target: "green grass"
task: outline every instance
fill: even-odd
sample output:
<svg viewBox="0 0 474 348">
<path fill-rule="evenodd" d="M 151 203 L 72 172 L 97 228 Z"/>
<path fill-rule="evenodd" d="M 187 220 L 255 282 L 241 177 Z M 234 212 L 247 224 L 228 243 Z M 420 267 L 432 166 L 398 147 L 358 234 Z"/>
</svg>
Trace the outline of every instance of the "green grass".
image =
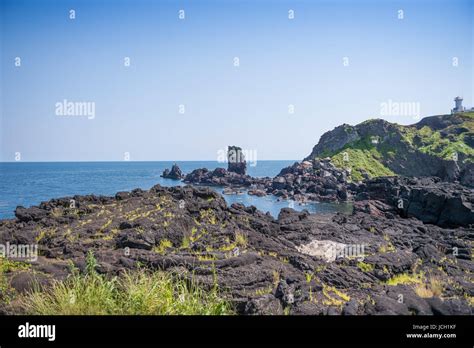
<svg viewBox="0 0 474 348">
<path fill-rule="evenodd" d="M 395 286 L 399 284 L 421 284 L 423 281 L 424 274 L 421 272 L 417 273 L 412 273 L 414 274 L 404 273 L 398 274 L 394 276 L 388 280 L 386 282 L 387 285 Z"/>
<path fill-rule="evenodd" d="M 216 286 L 207 291 L 194 282 L 174 279 L 168 272 L 150 272 L 145 270 L 127 271 L 116 277 L 108 277 L 95 273 L 96 260 L 89 256 L 87 271 L 83 274 L 79 274 L 76 269 L 65 281 L 55 281 L 49 289 L 42 291 L 36 290 L 25 295 L 20 301 L 21 305 L 26 313 L 34 315 L 220 315 L 233 314 L 231 307 L 219 294 Z"/>
<path fill-rule="evenodd" d="M 173 246 L 172 242 L 167 239 L 162 239 L 159 244 L 158 246 L 154 246 L 152 249 L 153 251 L 163 255 L 166 253 L 167 249 L 172 248 Z"/>
<path fill-rule="evenodd" d="M 350 296 L 332 286 L 329 286 L 323 283 L 323 287 L 322 292 L 324 296 L 323 304 L 327 305 L 328 306 L 336 306 L 340 307 L 350 300 Z"/>
<path fill-rule="evenodd" d="M 13 261 L 3 257 L 0 257 L 0 302 L 9 303 L 12 298 L 14 297 L 15 293 L 14 289 L 11 287 L 7 277 L 8 273 L 16 271 L 24 271 L 29 270 L 31 266 L 27 263 L 17 261 Z"/>
<path fill-rule="evenodd" d="M 440 131 L 434 131 L 427 126 L 418 129 L 412 126 L 399 126 L 399 129 L 403 137 L 404 141 L 416 149 L 421 152 L 448 160 L 453 160 L 454 153 L 466 155 L 468 161 L 474 161 L 474 149 L 467 145 L 464 140 L 467 133 L 474 131 L 474 120 L 473 122 L 474 113 L 464 113 L 464 114 L 453 116 L 459 118 L 463 123 L 456 125 L 452 125 L 442 130 L 442 131 L 450 134 L 449 137 L 443 136 Z M 464 131 L 459 134 L 454 130 L 458 127 L 462 127 L 468 130 L 468 132 Z"/>
<path fill-rule="evenodd" d="M 387 161 L 394 160 L 398 156 L 404 156 L 404 151 L 417 151 L 448 160 L 454 160 L 456 155 L 464 162 L 474 162 L 474 149 L 466 143 L 465 138 L 474 132 L 474 111 L 450 116 L 457 121 L 444 129 L 436 131 L 427 126 L 418 129 L 414 126 L 395 125 L 395 130 L 387 135 L 389 139 L 401 135 L 403 146 L 393 146 L 393 141 L 389 142 L 382 140 L 377 144 L 372 144 L 370 137 L 368 136 L 348 144 L 336 151 L 324 151 L 317 157 L 331 157 L 332 163 L 337 167 L 351 170 L 350 180 L 359 181 L 363 179 L 363 172 L 367 173 L 370 178 L 396 174 L 386 165 Z M 361 124 L 372 122 L 372 120 L 367 120 Z"/>
<path fill-rule="evenodd" d="M 212 225 L 218 224 L 217 223 L 217 218 L 214 211 L 211 209 L 208 209 L 204 210 L 200 210 L 200 218 L 202 222 L 206 222 L 211 224 Z"/>
<path fill-rule="evenodd" d="M 443 282 L 440 278 L 435 277 L 431 277 L 425 282 L 427 283 L 420 284 L 416 284 L 414 288 L 415 293 L 420 297 L 424 298 L 441 297 L 444 291 L 445 286 Z"/>
<path fill-rule="evenodd" d="M 184 235 L 182 240 L 181 247 L 181 248 L 186 249 L 190 247 L 191 245 L 191 241 L 190 236 L 186 235 Z"/>
<path fill-rule="evenodd" d="M 366 272 L 370 272 L 374 270 L 374 265 L 360 261 L 362 262 L 360 262 L 357 263 L 357 266 L 361 271 Z"/>
<path fill-rule="evenodd" d="M 381 153 L 374 144 L 371 143 L 369 138 L 366 138 L 346 145 L 343 149 L 332 155 L 331 161 L 336 167 L 350 169 L 351 171 L 351 179 L 355 181 L 363 180 L 363 170 L 371 177 L 386 176 L 395 175 L 395 173 L 385 166 L 381 161 L 383 157 Z"/>
<path fill-rule="evenodd" d="M 246 235 L 241 232 L 237 231 L 235 234 L 235 241 L 236 245 L 237 245 L 241 247 L 246 247 L 248 243 L 248 240 Z"/>
</svg>

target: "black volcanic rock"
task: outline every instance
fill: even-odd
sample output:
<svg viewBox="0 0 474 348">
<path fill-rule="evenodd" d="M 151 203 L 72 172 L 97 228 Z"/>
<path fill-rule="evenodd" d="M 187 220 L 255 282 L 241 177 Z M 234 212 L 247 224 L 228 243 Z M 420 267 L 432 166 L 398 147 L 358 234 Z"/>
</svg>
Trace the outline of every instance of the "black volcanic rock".
<svg viewBox="0 0 474 348">
<path fill-rule="evenodd" d="M 300 201 L 323 201 L 328 202 L 345 201 L 349 199 L 350 195 L 347 189 L 346 178 L 348 174 L 346 171 L 335 167 L 328 159 L 316 160 L 310 161 L 296 162 L 291 166 L 282 169 L 278 175 L 272 179 L 270 193 L 276 195 L 291 198 Z"/>
<path fill-rule="evenodd" d="M 311 215 L 306 211 L 298 212 L 288 208 L 283 208 L 277 220 L 257 209 L 239 204 L 227 205 L 222 196 L 207 188 L 195 188 L 188 186 L 167 188 L 157 185 L 147 191 L 135 190 L 128 195 L 122 193 L 113 197 L 93 196 L 75 196 L 77 209 L 69 211 L 64 206 L 67 199 L 58 199 L 42 203 L 39 207 L 17 208 L 17 219 L 0 220 L 0 243 L 38 243 L 40 255 L 37 262 L 32 262 L 30 274 L 42 274 L 46 280 L 65 278 L 72 264 L 83 270 L 87 253 L 94 252 L 100 272 L 113 276 L 126 269 L 134 269 L 138 264 L 151 270 L 166 271 L 198 282 L 208 289 L 216 285 L 241 314 L 282 314 L 284 308 L 291 314 L 317 315 L 324 314 L 429 314 L 473 314 L 467 298 L 472 292 L 470 277 L 473 267 L 471 246 L 472 228 L 445 228 L 398 216 L 395 206 L 376 200 L 359 201 L 353 215 L 329 214 Z M 409 183 L 389 178 L 367 184 L 369 196 L 389 199 L 397 186 L 403 191 L 438 184 L 432 181 Z M 417 292 L 417 283 L 392 285 L 386 281 L 405 274 L 422 276 L 422 281 L 428 287 L 432 278 L 442 283 L 442 295 L 434 294 L 432 298 L 420 297 Z M 25 281 L 9 281 L 21 278 L 21 270 L 5 273 L 6 281 L 23 292 Z M 311 172 L 308 164 L 284 171 L 285 175 Z M 0 309 L 2 313 L 17 311 L 18 307 L 5 304 Z M 405 195 L 414 202 L 424 202 L 419 193 L 409 194 Z M 219 171 L 220 178 L 239 174 Z M 182 242 L 190 237 L 194 233 L 193 242 L 188 245 Z M 439 186 L 428 193 L 438 197 Z M 168 247 L 160 252 L 160 246 L 165 239 Z M 354 254 L 354 250 L 363 246 L 363 253 Z M 404 302 L 397 301 L 398 294 L 403 294 Z M 344 253 L 336 257 L 334 250 Z M 50 212 L 60 210 L 61 215 Z M 450 298 L 444 302 L 439 298 Z"/>
<path fill-rule="evenodd" d="M 474 163 L 467 163 L 461 171 L 459 180 L 462 185 L 467 186 L 473 188 L 474 186 Z"/>
<path fill-rule="evenodd" d="M 241 148 L 236 146 L 228 146 L 227 158 L 228 162 L 228 169 L 226 169 L 230 172 L 233 172 L 242 175 L 246 175 L 247 164 L 245 158 L 244 153 L 243 153 Z"/>
<path fill-rule="evenodd" d="M 15 214 L 16 218 L 20 221 L 26 222 L 33 221 L 39 221 L 42 219 L 47 217 L 49 212 L 45 210 L 37 208 L 37 207 L 26 208 L 22 206 L 18 206 L 15 210 Z"/>
<path fill-rule="evenodd" d="M 177 164 L 174 164 L 171 169 L 171 171 L 167 169 L 164 170 L 161 176 L 164 178 L 166 178 L 176 180 L 181 180 L 184 176 L 181 170 Z"/>
<path fill-rule="evenodd" d="M 194 170 L 184 178 L 184 182 L 201 185 L 218 186 L 229 187 L 238 191 L 239 188 L 249 188 L 249 194 L 252 195 L 262 196 L 271 194 L 284 199 L 290 199 L 302 202 L 309 201 L 338 202 L 348 201 L 351 197 L 351 194 L 347 187 L 346 179 L 347 171 L 336 168 L 328 159 L 310 161 L 296 162 L 291 166 L 282 169 L 280 173 L 274 178 L 256 178 L 228 171 L 223 168 L 217 168 L 211 172 L 204 168 Z"/>
<path fill-rule="evenodd" d="M 249 187 L 252 185 L 260 183 L 264 183 L 269 178 L 254 178 L 247 175 L 244 175 L 233 172 L 228 171 L 223 168 L 217 168 L 211 171 L 205 168 L 201 168 L 195 170 L 188 174 L 184 178 L 184 182 L 189 183 L 201 185 L 215 186 L 234 187 L 238 188 L 241 187 Z"/>
<path fill-rule="evenodd" d="M 465 226 L 474 225 L 474 194 L 473 190 L 458 184 L 443 182 L 438 178 L 434 177 L 418 178 L 390 177 L 381 177 L 366 181 L 358 187 L 358 193 L 355 200 L 366 200 L 366 199 L 383 201 L 397 208 L 402 216 L 414 217 L 426 223 L 435 224 L 441 226 Z"/>
</svg>

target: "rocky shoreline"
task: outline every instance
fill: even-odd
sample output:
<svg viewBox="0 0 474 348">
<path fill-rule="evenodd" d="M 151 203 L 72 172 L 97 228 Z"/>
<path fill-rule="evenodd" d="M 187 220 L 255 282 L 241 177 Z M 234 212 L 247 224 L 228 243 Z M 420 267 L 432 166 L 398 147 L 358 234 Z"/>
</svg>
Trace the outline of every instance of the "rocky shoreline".
<svg viewBox="0 0 474 348">
<path fill-rule="evenodd" d="M 223 194 L 233 194 L 246 190 L 248 194 L 258 196 L 273 195 L 282 199 L 293 200 L 300 202 L 343 202 L 349 200 L 351 196 L 351 190 L 355 189 L 357 185 L 347 184 L 347 171 L 336 168 L 328 159 L 310 161 L 296 162 L 291 166 L 282 169 L 276 177 L 272 178 L 267 177 L 261 178 L 252 177 L 246 174 L 236 173 L 228 169 L 222 168 L 217 168 L 211 171 L 205 168 L 197 169 L 184 176 L 183 182 L 188 184 L 225 187 Z"/>
<path fill-rule="evenodd" d="M 354 212 L 350 215 L 337 213 L 313 215 L 288 208 L 282 209 L 277 219 L 256 209 L 238 204 L 228 206 L 221 195 L 207 188 L 189 186 L 166 188 L 157 185 L 147 191 L 137 189 L 130 192 L 119 192 L 113 197 L 89 195 L 55 199 L 30 208 L 17 207 L 14 219 L 0 221 L 0 243 L 38 244 L 40 256 L 29 264 L 29 270 L 14 270 L 6 273 L 10 286 L 21 294 L 39 283 L 46 289 L 53 279 L 66 279 L 71 265 L 84 270 L 86 254 L 91 250 L 97 259 L 99 272 L 111 276 L 144 266 L 152 270 L 164 270 L 176 276 L 195 279 L 209 289 L 217 281 L 222 293 L 239 314 L 303 314 L 307 315 L 334 314 L 353 315 L 376 314 L 472 314 L 474 290 L 472 274 L 473 191 L 454 185 L 450 186 L 436 179 L 410 179 L 386 177 L 366 181 L 350 190 L 354 196 Z M 313 194 L 323 197 L 341 198 L 340 182 L 334 174 L 326 175 L 332 168 L 326 164 L 321 164 L 320 172 L 308 173 L 309 164 L 300 163 L 282 171 L 275 179 L 253 179 L 240 174 L 215 169 L 220 176 L 199 170 L 185 176 L 184 181 L 199 177 L 199 183 L 208 184 L 205 178 L 220 179 L 231 185 L 240 180 L 255 180 L 248 187 L 253 185 L 273 194 L 286 190 L 288 197 L 300 194 Z M 1 305 L 2 313 L 19 313 L 15 301 Z M 321 188 L 332 191 L 323 193 Z"/>
<path fill-rule="evenodd" d="M 400 168 L 408 172 L 423 172 L 423 167 L 406 158 L 437 158 L 432 146 L 439 135 L 470 135 L 457 123 L 467 120 L 443 117 L 430 120 L 452 122 L 453 126 L 429 129 L 423 125 L 401 127 L 377 120 L 364 123 L 355 128 L 344 125 L 324 135 L 309 157 L 282 170 L 274 177 L 255 178 L 247 175 L 245 158 L 240 147 L 228 147 L 228 167 L 211 170 L 201 168 L 185 174 L 176 164 L 162 173 L 163 178 L 182 181 L 190 185 L 167 188 L 157 185 L 147 191 L 139 189 L 128 192 L 119 192 L 113 197 L 91 195 L 59 198 L 29 208 L 17 207 L 14 219 L 0 220 L 0 245 L 38 245 L 39 258 L 15 267 L 0 267 L 0 290 L 26 293 L 39 286 L 47 290 L 53 282 L 66 279 L 73 269 L 86 269 L 86 256 L 92 253 L 97 261 L 97 271 L 108 278 L 144 267 L 148 270 L 168 272 L 172 277 L 198 283 L 206 289 L 218 289 L 237 314 L 365 315 L 379 314 L 400 315 L 472 315 L 474 303 L 473 261 L 474 221 L 471 161 L 463 162 L 462 169 L 445 176 L 445 182 L 437 177 L 395 176 L 393 170 Z M 208 186 L 222 187 L 224 194 L 270 195 L 299 202 L 352 202 L 354 207 L 352 214 L 335 213 L 315 214 L 284 207 L 276 218 L 253 207 L 235 203 L 228 206 L 224 198 Z M 17 301 L 4 301 L 0 291 L 0 313 L 19 314 L 23 310 Z M 440 164 L 427 173 L 441 173 Z M 435 160 L 442 163 L 458 165 L 456 161 Z M 389 137 L 381 137 L 387 129 L 393 130 Z M 333 157 L 319 156 L 329 151 Z M 373 133 L 379 136 L 373 145 Z"/>
</svg>

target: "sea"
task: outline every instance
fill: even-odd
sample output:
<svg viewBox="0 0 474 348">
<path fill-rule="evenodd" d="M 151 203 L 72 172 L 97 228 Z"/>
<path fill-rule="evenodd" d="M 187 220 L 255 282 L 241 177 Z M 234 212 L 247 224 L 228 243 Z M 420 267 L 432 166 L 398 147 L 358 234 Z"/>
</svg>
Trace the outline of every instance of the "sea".
<svg viewBox="0 0 474 348">
<path fill-rule="evenodd" d="M 51 199 L 69 196 L 90 194 L 101 195 L 113 195 L 120 191 L 128 191 L 138 188 L 146 190 L 157 184 L 168 187 L 172 186 L 185 185 L 180 181 L 165 179 L 160 177 L 164 169 L 170 168 L 175 162 L 185 174 L 199 168 L 207 168 L 211 170 L 220 167 L 226 168 L 228 164 L 211 161 L 152 161 L 147 162 L 123 161 L 119 162 L 0 162 L 0 219 L 14 218 L 14 211 L 17 206 L 30 207 Z M 300 211 L 306 209 L 311 213 L 343 212 L 349 214 L 352 210 L 352 205 L 348 203 L 314 203 L 302 204 L 288 200 L 281 200 L 271 195 L 263 197 L 252 196 L 245 193 L 240 195 L 223 195 L 229 205 L 237 202 L 248 206 L 253 205 L 263 212 L 268 212 L 276 218 L 283 207 L 290 207 Z M 288 160 L 278 161 L 269 161 L 258 161 L 254 166 L 249 165 L 247 171 L 249 175 L 256 177 L 275 177 L 282 168 L 292 165 L 295 161 Z M 211 187 L 218 192 L 222 194 L 223 187 Z"/>
</svg>

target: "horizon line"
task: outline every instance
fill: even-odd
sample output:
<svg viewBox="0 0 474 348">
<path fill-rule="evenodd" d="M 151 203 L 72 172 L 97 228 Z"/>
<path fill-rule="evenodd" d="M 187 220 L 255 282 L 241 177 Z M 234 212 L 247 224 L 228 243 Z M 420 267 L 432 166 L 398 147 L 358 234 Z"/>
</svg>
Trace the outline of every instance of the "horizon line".
<svg viewBox="0 0 474 348">
<path fill-rule="evenodd" d="M 59 161 L 52 160 L 54 161 L 28 161 L 22 160 L 20 161 L 0 161 L 0 163 L 105 163 L 103 162 L 110 163 L 135 162 L 137 163 L 142 162 L 213 162 L 225 164 L 229 162 L 222 162 L 215 160 L 97 160 L 65 161 L 57 160 Z M 247 163 L 263 161 L 301 161 L 297 159 L 262 159 L 255 161 L 247 161 Z"/>
</svg>

